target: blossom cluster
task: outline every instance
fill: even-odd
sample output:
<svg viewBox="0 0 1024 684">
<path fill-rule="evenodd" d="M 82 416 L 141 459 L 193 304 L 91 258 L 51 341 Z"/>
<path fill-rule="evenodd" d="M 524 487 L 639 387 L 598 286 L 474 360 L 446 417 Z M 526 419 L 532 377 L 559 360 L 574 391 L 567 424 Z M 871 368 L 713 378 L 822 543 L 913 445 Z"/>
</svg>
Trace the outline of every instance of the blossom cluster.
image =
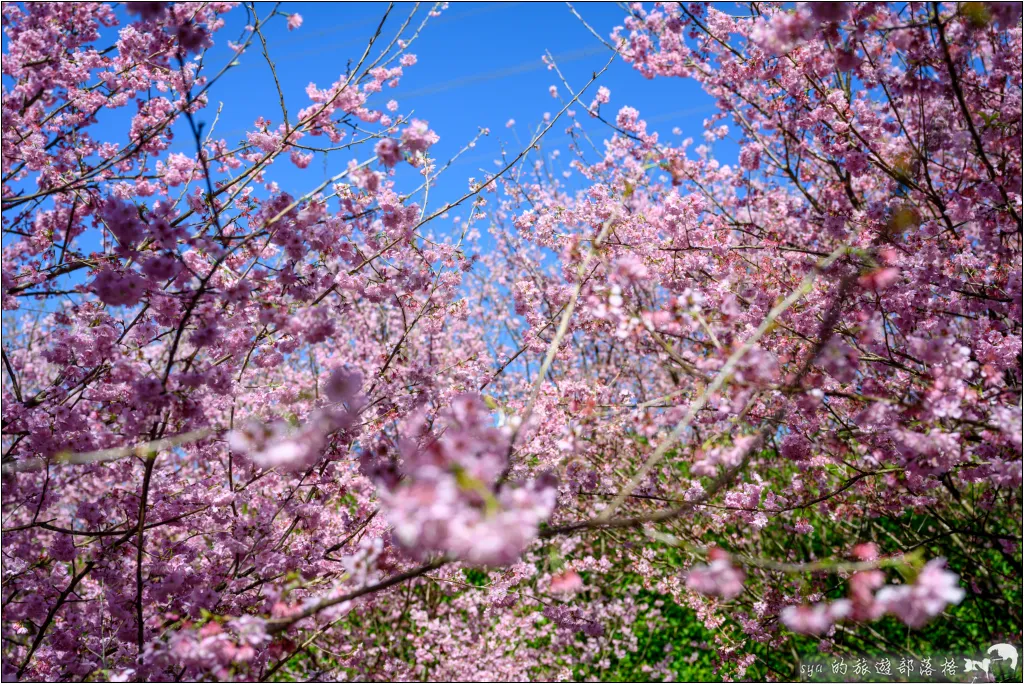
<svg viewBox="0 0 1024 684">
<path fill-rule="evenodd" d="M 939 626 L 963 620 L 992 643 L 1019 637 L 1022 462 L 1022 31 L 1019 7 L 1009 3 L 757 3 L 746 10 L 709 3 L 631 3 L 619 27 L 594 27 L 573 7 L 609 55 L 645 77 L 699 86 L 714 112 L 669 130 L 602 77 L 572 84 L 549 53 L 543 63 L 564 82 L 539 91 L 563 104 L 516 153 L 503 136 L 493 172 L 469 180 L 466 195 L 438 199 L 437 176 L 458 169 L 439 155 L 452 132 L 401 102 L 405 72 L 427 66 L 412 50 L 445 6 L 391 8 L 362 58 L 327 83 L 271 90 L 281 111 L 244 112 L 251 125 L 238 136 L 211 127 L 219 84 L 241 59 L 273 62 L 274 30 L 304 32 L 313 21 L 276 4 L 5 3 L 2 115 L 3 207 L 3 679 L 29 680 L 461 680 L 753 678 L 785 676 L 794 651 L 885 648 L 890 636 L 941 650 Z M 322 154 L 334 169 L 325 180 L 311 165 Z M 245 29 L 224 39 L 228 18 Z"/>
<path fill-rule="evenodd" d="M 417 555 L 440 553 L 475 565 L 500 566 L 513 563 L 536 536 L 539 524 L 547 520 L 554 508 L 557 496 L 556 484 L 549 476 L 515 484 L 504 481 L 508 468 L 509 442 L 505 431 L 494 426 L 492 416 L 480 395 L 466 394 L 456 397 L 431 430 L 415 423 L 406 428 L 408 435 L 400 440 L 397 472 L 390 478 L 382 478 L 381 504 L 399 542 Z"/>
</svg>

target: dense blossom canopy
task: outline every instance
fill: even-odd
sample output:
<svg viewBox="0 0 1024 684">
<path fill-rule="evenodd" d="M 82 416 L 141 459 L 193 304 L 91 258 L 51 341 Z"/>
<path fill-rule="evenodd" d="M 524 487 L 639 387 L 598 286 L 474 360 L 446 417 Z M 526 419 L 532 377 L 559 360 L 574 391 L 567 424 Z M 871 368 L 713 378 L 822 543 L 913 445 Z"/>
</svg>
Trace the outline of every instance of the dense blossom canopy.
<svg viewBox="0 0 1024 684">
<path fill-rule="evenodd" d="M 787 653 L 887 649 L 886 635 L 934 626 L 949 609 L 970 617 L 979 643 L 1021 640 L 1022 75 L 1020 6 L 1014 3 L 631 5 L 621 27 L 588 27 L 609 52 L 648 78 L 695 79 L 716 102 L 717 112 L 680 144 L 669 140 L 599 82 L 568 83 L 548 56 L 558 109 L 525 145 L 459 197 L 435 198 L 437 133 L 388 96 L 409 68 L 430 68 L 410 51 L 442 6 L 386 22 L 334 83 L 308 85 L 306 102 L 281 101 L 235 140 L 219 138 L 209 97 L 232 63 L 206 59 L 215 40 L 268 65 L 266 87 L 281 90 L 263 30 L 272 21 L 302 32 L 302 17 L 268 4 L 138 2 L 121 9 L 88 3 L 6 3 L 3 7 L 3 676 L 22 679 L 568 679 L 613 670 L 623 677 L 673 678 L 698 658 L 721 677 L 793 677 Z M 305 169 L 321 153 L 346 160 L 342 173 L 306 187 L 279 187 L 274 170 L 283 164 Z M 226 13 L 245 13 L 248 25 L 234 43 L 219 34 Z M 572 137 L 566 151 L 545 147 L 543 134 L 558 128 Z M 716 157 L 713 142 L 727 138 L 740 145 L 737 158 Z M 573 171 L 555 177 L 546 163 L 561 151 Z M 697 631 L 678 633 L 681 612 Z"/>
</svg>

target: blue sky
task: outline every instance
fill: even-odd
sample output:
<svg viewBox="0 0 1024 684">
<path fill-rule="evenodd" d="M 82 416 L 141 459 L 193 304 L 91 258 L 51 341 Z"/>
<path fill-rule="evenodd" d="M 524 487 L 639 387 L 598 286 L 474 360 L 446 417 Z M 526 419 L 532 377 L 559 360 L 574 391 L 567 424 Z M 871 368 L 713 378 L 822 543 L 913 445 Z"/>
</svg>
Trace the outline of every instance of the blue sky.
<svg viewBox="0 0 1024 684">
<path fill-rule="evenodd" d="M 407 68 L 399 86 L 374 95 L 371 104 L 380 109 L 392 97 L 400 103 L 398 112 L 426 120 L 441 139 L 431 152 L 441 166 L 485 126 L 492 136 L 484 138 L 441 176 L 429 193 L 431 212 L 466 193 L 468 178 L 483 179 L 494 173 L 503 147 L 511 159 L 532 136 L 548 111 L 553 115 L 564 105 L 550 96 L 548 87 L 556 84 L 562 97 L 567 94 L 556 74 L 546 68 L 541 57 L 549 50 L 573 89 L 579 89 L 608 62 L 611 53 L 562 3 L 501 2 L 497 3 L 454 3 L 438 17 L 432 18 L 409 51 L 419 57 L 417 65 Z M 312 82 L 325 89 L 341 77 L 349 63 L 355 64 L 387 9 L 387 2 L 320 3 L 284 2 L 278 11 L 300 13 L 305 21 L 300 29 L 288 32 L 285 17 L 276 17 L 263 31 L 292 116 L 311 103 L 304 90 Z M 692 80 L 673 78 L 649 80 L 618 58 L 581 99 L 587 105 L 601 84 L 611 90 L 611 102 L 601 110 L 610 120 L 624 104 L 636 107 L 662 140 L 701 139 L 703 120 L 715 111 L 714 102 Z M 214 137 L 237 145 L 261 115 L 278 125 L 282 116 L 270 72 L 257 41 L 211 89 L 209 106 L 195 117 L 208 128 L 220 106 Z M 299 197 L 346 167 L 350 159 L 367 160 L 373 149 L 366 145 L 361 150 L 332 153 L 325 164 L 322 154 L 304 171 L 282 158 L 267 174 L 281 189 Z M 226 15 L 227 25 L 215 35 L 215 47 L 207 54 L 204 74 L 216 74 L 233 56 L 226 42 L 240 38 L 249 16 L 240 6 Z M 576 10 L 605 38 L 626 16 L 621 6 L 613 3 L 575 3 Z M 104 112 L 91 131 L 96 138 L 125 144 L 126 125 L 136 108 L 131 104 L 118 110 Z M 386 45 L 413 9 L 413 3 L 396 3 L 383 29 L 378 46 Z M 564 133 L 569 119 L 559 120 L 542 143 L 545 152 L 568 146 L 569 138 Z M 599 145 L 612 131 L 585 114 L 583 105 L 574 107 L 592 139 Z M 174 151 L 196 153 L 186 122 L 176 123 Z M 404 163 L 400 168 L 399 191 L 409 190 L 421 181 Z M 99 235 L 89 232 L 76 241 L 78 249 L 95 249 Z M 417 27 L 433 5 L 423 2 L 410 26 Z M 452 223 L 441 221 L 428 227 L 435 234 L 444 234 Z M 114 41 L 114 28 L 96 43 L 101 49 Z M 717 151 L 726 161 L 736 153 L 721 146 Z M 270 11 L 272 3 L 257 3 L 262 17 Z M 115 10 L 123 22 L 130 21 L 122 5 Z M 311 145 L 325 144 L 325 139 L 305 139 Z M 510 131 L 504 124 L 511 118 L 518 123 Z M 568 164 L 568 154 L 559 161 Z"/>
<path fill-rule="evenodd" d="M 427 120 L 442 139 L 432 152 L 442 164 L 466 144 L 482 126 L 490 128 L 491 134 L 451 166 L 431 192 L 431 209 L 466 192 L 468 178 L 493 173 L 502 143 L 512 156 L 527 142 L 546 111 L 554 114 L 563 106 L 549 95 L 548 86 L 557 85 L 564 96 L 565 88 L 540 59 L 549 50 L 570 84 L 578 89 L 609 60 L 609 51 L 576 19 L 564 3 L 506 3 L 454 3 L 438 17 L 431 19 L 410 50 L 420 61 L 406 71 L 399 87 L 376 94 L 380 106 L 392 97 L 400 103 L 400 111 Z M 289 33 L 280 17 L 265 32 L 292 116 L 309 102 L 304 90 L 311 81 L 325 88 L 340 77 L 350 59 L 354 65 L 385 11 L 388 3 L 294 3 L 282 3 L 280 11 L 302 13 L 304 25 Z M 589 103 L 599 84 L 612 90 L 611 102 L 603 110 L 612 117 L 622 105 L 633 105 L 663 138 L 701 137 L 703 119 L 714 111 L 713 101 L 694 82 L 683 79 L 647 79 L 617 59 L 582 99 Z M 211 105 L 198 119 L 209 121 L 219 102 L 224 102 L 216 136 L 235 143 L 261 114 L 279 124 L 280 110 L 268 67 L 258 47 L 253 47 L 213 89 Z M 326 169 L 320 156 L 305 170 L 297 170 L 287 161 L 277 164 L 271 175 L 285 190 L 299 195 L 342 168 L 352 156 L 332 155 Z M 625 17 L 622 7 L 611 3 L 578 3 L 575 8 L 604 37 Z M 219 35 L 208 66 L 219 68 L 226 53 L 221 51 L 226 41 L 237 36 L 245 22 L 245 12 L 238 12 Z M 397 3 L 384 28 L 382 40 L 389 40 L 413 8 L 411 3 Z M 560 120 L 545 139 L 546 150 L 566 146 L 565 126 Z M 588 117 L 581 117 L 597 143 L 611 131 Z M 417 25 L 432 5 L 423 3 L 412 25 Z M 504 126 L 510 117 L 518 122 L 513 131 Z M 674 126 L 682 130 L 680 137 L 670 134 Z M 356 155 L 365 159 L 368 149 Z"/>
<path fill-rule="evenodd" d="M 374 95 L 370 105 L 381 109 L 390 98 L 399 101 L 399 113 L 426 120 L 441 139 L 431 150 L 440 167 L 486 126 L 491 132 L 440 177 L 429 195 L 431 211 L 466 193 L 468 178 L 482 179 L 494 173 L 502 148 L 512 157 L 520 151 L 549 111 L 553 116 L 564 105 L 549 94 L 548 87 L 556 84 L 562 97 L 567 94 L 557 75 L 545 67 L 541 57 L 549 50 L 572 88 L 579 89 L 609 61 L 610 51 L 560 2 L 455 3 L 429 22 L 409 51 L 419 57 L 417 65 L 407 68 L 399 86 Z M 263 29 L 292 117 L 311 103 L 304 90 L 311 82 L 325 89 L 341 77 L 350 61 L 354 66 L 387 9 L 386 2 L 284 2 L 278 11 L 300 13 L 305 21 L 300 29 L 288 32 L 285 17 L 276 17 Z M 715 111 L 713 100 L 692 80 L 675 78 L 647 79 L 618 58 L 580 100 L 588 105 L 601 84 L 611 90 L 611 101 L 601 111 L 609 120 L 625 104 L 638 109 L 652 131 L 658 131 L 663 141 L 701 137 L 703 120 Z M 278 126 L 281 116 L 277 93 L 257 40 L 210 90 L 210 105 L 195 116 L 208 130 L 220 106 L 214 137 L 236 146 L 262 115 Z M 325 167 L 323 154 L 301 171 L 283 157 L 267 175 L 284 190 L 298 197 L 345 168 L 351 158 L 365 160 L 373 151 L 366 145 L 358 150 L 330 154 Z M 204 73 L 213 75 L 233 58 L 227 41 L 239 39 L 249 19 L 243 6 L 226 14 L 226 26 L 215 35 L 215 44 L 206 57 Z M 603 38 L 624 21 L 625 11 L 618 3 L 574 3 L 574 7 Z M 127 124 L 136 108 L 130 103 L 121 109 L 103 112 L 91 131 L 95 138 L 125 144 Z M 389 41 L 413 9 L 414 3 L 395 3 L 372 57 Z M 583 105 L 574 106 L 589 135 L 599 145 L 612 131 L 585 114 Z M 568 146 L 565 118 L 554 126 L 542 143 L 546 152 Z M 194 143 L 184 119 L 176 124 L 173 150 L 194 154 Z M 422 181 L 401 164 L 398 191 L 409 190 Z M 418 26 L 433 4 L 422 3 L 410 26 Z M 102 33 L 97 45 L 101 49 L 113 42 L 115 29 Z M 123 4 L 115 9 L 123 24 L 130 21 Z M 262 17 L 272 9 L 272 3 L 256 3 Z M 720 147 L 716 150 L 726 161 L 736 152 Z M 314 146 L 326 144 L 326 138 L 303 140 Z M 518 123 L 511 131 L 504 126 L 511 117 Z M 89 249 L 87 236 L 78 245 Z"/>
<path fill-rule="evenodd" d="M 431 152 L 442 165 L 474 136 L 480 127 L 489 127 L 492 134 L 459 159 L 431 189 L 429 210 L 465 194 L 470 176 L 480 180 L 494 173 L 502 147 L 513 157 L 530 138 L 546 112 L 557 113 L 562 105 L 550 96 L 548 86 L 557 85 L 563 97 L 566 93 L 556 74 L 545 67 L 541 58 L 549 50 L 572 87 L 578 89 L 609 61 L 609 50 L 579 22 L 564 3 L 455 3 L 431 21 L 410 50 L 419 60 L 404 76 L 399 87 L 375 95 L 377 108 L 393 98 L 400 102 L 399 112 L 426 120 L 441 138 Z M 292 117 L 310 102 L 304 90 L 311 81 L 326 89 L 343 74 L 350 59 L 354 65 L 384 13 L 388 3 L 285 3 L 279 11 L 301 13 L 305 21 L 299 30 L 288 32 L 284 16 L 275 18 L 264 31 Z M 610 119 L 624 104 L 636 107 L 662 140 L 701 139 L 703 120 L 715 111 L 714 102 L 692 80 L 673 78 L 646 79 L 618 57 L 581 100 L 588 105 L 600 84 L 611 89 L 611 102 L 602 109 Z M 269 69 L 256 43 L 211 90 L 210 105 L 195 117 L 208 128 L 222 104 L 214 135 L 236 145 L 260 115 L 280 124 L 280 108 Z M 302 171 L 283 158 L 267 174 L 280 188 L 298 197 L 344 168 L 352 157 L 363 160 L 373 153 L 368 146 L 356 152 L 331 153 L 325 169 L 322 156 Z M 207 74 L 215 73 L 232 58 L 226 43 L 241 36 L 248 16 L 241 6 L 227 15 L 227 25 L 215 36 L 216 44 L 207 57 Z M 576 10 L 605 38 L 626 16 L 620 5 L 609 3 L 576 3 Z M 126 124 L 136 109 L 130 104 L 120 110 L 104 112 L 92 132 L 96 138 L 125 143 Z M 410 3 L 397 3 L 383 30 L 383 45 L 393 36 L 414 6 Z M 559 121 L 542 143 L 546 152 L 567 147 L 566 120 Z M 598 146 L 612 131 L 584 114 L 584 106 L 576 106 L 579 118 Z M 174 151 L 195 152 L 186 123 L 176 124 Z M 97 247 L 98 232 L 89 231 L 75 242 L 84 252 Z M 452 222 L 440 220 L 428 227 L 435 234 L 445 234 Z M 727 161 L 736 153 L 725 140 L 716 151 Z M 405 179 L 400 179 L 399 191 L 410 189 L 411 170 L 402 164 Z M 412 25 L 417 25 L 432 5 L 423 3 Z M 101 48 L 113 43 L 113 30 L 97 42 Z M 71 285 L 85 277 L 82 271 L 66 277 Z M 258 3 L 262 15 L 270 10 L 270 3 Z M 510 117 L 518 122 L 513 130 L 504 127 Z M 116 11 L 123 21 L 128 20 L 122 5 Z M 33 309 L 42 303 L 24 302 Z M 480 246 L 487 249 L 486 236 Z"/>
</svg>

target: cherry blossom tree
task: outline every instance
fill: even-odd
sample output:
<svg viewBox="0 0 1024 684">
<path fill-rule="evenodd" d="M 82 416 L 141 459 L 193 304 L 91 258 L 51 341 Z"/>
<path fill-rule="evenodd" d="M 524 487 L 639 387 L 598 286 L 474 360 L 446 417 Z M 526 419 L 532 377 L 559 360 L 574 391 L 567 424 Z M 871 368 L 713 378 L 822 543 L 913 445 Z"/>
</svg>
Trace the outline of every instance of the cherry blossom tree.
<svg viewBox="0 0 1024 684">
<path fill-rule="evenodd" d="M 277 21 L 302 32 L 303 18 L 277 3 L 5 3 L 3 79 L 3 671 L 5 680 L 534 679 L 677 677 L 698 660 L 719 678 L 794 678 L 795 654 L 893 649 L 891 637 L 940 649 L 953 611 L 980 644 L 1021 640 L 1022 31 L 1019 5 L 1004 3 L 630 5 L 620 27 L 594 27 L 579 7 L 566 9 L 608 52 L 589 82 L 569 83 L 550 54 L 545 57 L 559 109 L 459 198 L 429 192 L 452 163 L 433 154 L 439 135 L 388 95 L 417 63 L 414 44 L 444 7 L 389 8 L 345 73 L 292 103 L 278 79 L 265 29 Z M 647 78 L 694 79 L 718 104 L 701 130 L 667 136 L 599 81 L 615 59 Z M 218 137 L 212 94 L 239 57 L 262 60 L 281 110 L 259 113 L 240 140 Z M 310 187 L 282 188 L 273 178 L 282 164 L 306 169 L 316 154 L 342 160 L 343 171 Z M 246 17 L 242 36 L 222 36 L 228 13 Z M 718 140 L 738 145 L 736 158 L 715 156 Z M 213 42 L 227 43 L 234 58 L 217 64 Z M 556 150 L 545 136 L 556 128 L 572 141 Z M 118 115 L 128 123 L 113 136 L 103 122 Z M 490 133 L 484 128 L 466 138 L 463 152 Z"/>
</svg>

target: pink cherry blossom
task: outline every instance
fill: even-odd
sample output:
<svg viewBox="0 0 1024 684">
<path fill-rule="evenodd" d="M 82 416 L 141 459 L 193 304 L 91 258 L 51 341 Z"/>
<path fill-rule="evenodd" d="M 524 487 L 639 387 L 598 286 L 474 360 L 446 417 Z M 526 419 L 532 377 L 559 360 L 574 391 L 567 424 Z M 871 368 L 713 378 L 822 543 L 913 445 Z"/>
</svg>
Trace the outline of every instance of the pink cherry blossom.
<svg viewBox="0 0 1024 684">
<path fill-rule="evenodd" d="M 686 577 L 686 586 L 693 591 L 710 596 L 718 596 L 727 600 L 739 596 L 743 591 L 745 574 L 741 569 L 734 567 L 729 558 L 721 554 L 712 554 L 717 556 L 707 564 L 698 564 L 691 568 Z"/>
<path fill-rule="evenodd" d="M 781 611 L 780 619 L 785 626 L 796 633 L 802 634 L 819 635 L 827 633 L 835 622 L 849 614 L 850 608 L 850 602 L 842 599 L 831 603 L 820 603 L 812 605 L 788 606 Z"/>
<path fill-rule="evenodd" d="M 1020 612 L 1022 257 L 1021 10 L 1012 3 L 633 3 L 612 23 L 584 4 L 528 15 L 593 43 L 586 66 L 554 44 L 541 61 L 549 78 L 514 97 L 526 139 L 452 127 L 445 103 L 471 119 L 484 111 L 453 86 L 401 113 L 410 75 L 452 85 L 432 45 L 487 70 L 446 7 L 391 7 L 372 25 L 260 3 L 6 3 L 3 7 L 2 189 L 3 427 L 2 679 L 16 681 L 431 681 L 786 679 L 786 654 L 888 648 L 890 635 L 921 656 L 961 650 L 959 621 L 994 643 Z M 321 66 L 335 71 L 296 83 L 287 31 L 313 24 L 341 28 Z"/>
<path fill-rule="evenodd" d="M 549 586 L 550 590 L 554 593 L 573 593 L 579 591 L 583 586 L 583 581 L 579 574 L 573 570 L 567 570 L 556 575 L 552 576 Z"/>
<path fill-rule="evenodd" d="M 959 585 L 958 576 L 945 568 L 945 559 L 936 558 L 929 561 L 920 572 L 912 584 L 885 586 L 877 592 L 877 599 L 891 613 L 895 615 L 910 627 L 918 628 L 926 624 L 950 605 L 959 604 L 965 596 L 965 592 Z"/>
</svg>

